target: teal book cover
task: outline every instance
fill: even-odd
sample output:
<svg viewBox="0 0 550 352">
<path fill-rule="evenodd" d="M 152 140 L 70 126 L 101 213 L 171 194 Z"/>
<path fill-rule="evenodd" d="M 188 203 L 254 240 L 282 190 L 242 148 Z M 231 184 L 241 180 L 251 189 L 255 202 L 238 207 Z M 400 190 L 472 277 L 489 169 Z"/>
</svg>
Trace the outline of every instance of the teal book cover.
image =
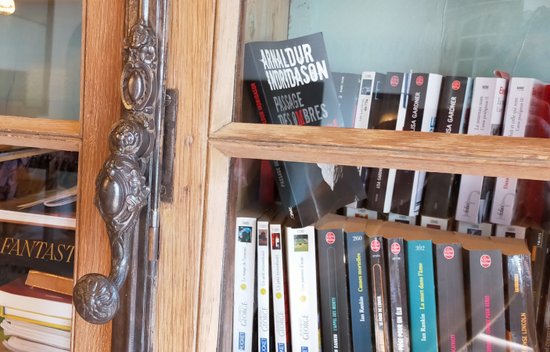
<svg viewBox="0 0 550 352">
<path fill-rule="evenodd" d="M 409 287 L 410 329 L 411 346 L 413 351 L 438 352 L 437 317 L 434 274 L 434 266 L 432 244 L 431 240 L 413 240 L 407 242 L 407 274 Z"/>
</svg>

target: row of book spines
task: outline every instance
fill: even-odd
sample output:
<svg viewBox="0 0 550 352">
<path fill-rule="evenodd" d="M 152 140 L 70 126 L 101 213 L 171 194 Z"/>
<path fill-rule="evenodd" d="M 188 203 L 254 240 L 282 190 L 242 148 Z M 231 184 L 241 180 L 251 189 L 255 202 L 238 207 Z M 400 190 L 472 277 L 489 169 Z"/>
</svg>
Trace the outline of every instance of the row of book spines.
<svg viewBox="0 0 550 352">
<path fill-rule="evenodd" d="M 383 73 L 365 72 L 361 81 L 356 113 L 356 127 L 375 128 L 378 123 L 376 114 L 383 115 L 385 120 L 389 114 L 397 121 L 396 129 L 408 128 L 418 131 L 421 125 L 428 126 L 426 131 L 433 130 L 434 125 L 436 131 L 448 133 L 462 133 L 468 116 L 472 89 L 471 78 L 463 77 L 444 77 L 440 97 L 438 89 L 433 89 L 432 107 L 438 111 L 435 123 L 425 122 L 435 118 L 435 114 L 426 116 L 423 124 L 418 124 L 412 118 L 415 106 L 425 104 L 422 93 L 427 93 L 421 90 L 417 92 L 411 88 L 408 92 L 409 96 L 419 95 L 418 99 L 411 98 L 412 104 L 394 103 L 394 113 L 387 114 L 384 108 L 376 108 L 375 103 L 379 101 L 378 105 L 384 106 L 383 101 L 384 94 L 376 87 L 383 86 L 383 80 L 393 82 L 396 88 L 401 81 L 406 82 L 404 74 L 388 73 L 389 81 Z M 383 212 L 392 212 L 409 215 L 417 215 L 422 199 L 422 191 L 414 186 L 419 184 L 423 177 L 423 173 L 398 171 L 395 177 L 395 170 L 390 171 L 389 176 L 381 177 L 382 172 L 378 169 L 372 169 L 367 181 L 367 208 Z M 503 78 L 475 78 L 474 99 L 468 133 L 473 134 L 498 134 L 501 122 L 507 83 Z M 509 96 L 514 101 L 528 101 L 536 87 L 541 87 L 541 83 L 534 79 L 512 78 Z M 418 87 L 418 81 L 436 81 L 432 86 L 437 86 L 442 78 L 438 75 L 413 74 L 410 80 L 410 87 Z M 510 213 L 502 221 L 502 213 L 495 206 L 491 218 L 496 222 L 506 224 L 512 223 Z M 439 204 L 438 209 L 445 209 L 450 213 L 453 209 L 454 198 L 446 200 L 439 196 L 444 204 Z M 525 126 L 518 128 L 508 121 L 515 118 L 510 117 L 505 120 L 505 134 L 510 135 L 506 130 L 525 130 Z M 429 194 L 442 192 L 437 183 L 425 190 Z M 407 84 L 403 82 L 401 92 L 394 92 L 399 96 L 405 93 Z M 527 110 L 527 115 L 515 120 L 524 120 L 519 125 L 525 125 L 529 114 Z M 514 108 L 510 107 L 505 115 L 513 115 Z M 512 179 L 501 179 L 499 182 L 514 183 Z M 477 212 L 475 218 L 463 220 L 477 223 Z M 393 129 L 393 125 L 384 124 L 385 128 Z M 502 200 L 502 192 L 494 196 Z M 400 187 L 394 197 L 394 187 Z M 482 109 L 483 100 L 489 105 Z M 525 95 L 524 99 L 518 99 L 518 95 Z M 398 181 L 405 176 L 407 182 Z M 548 92 L 540 100 L 547 99 Z M 373 119 L 369 120 L 369 115 L 375 115 Z M 510 212 L 511 207 L 507 206 L 506 211 Z M 366 84 L 370 89 L 361 88 Z M 398 118 L 402 114 L 407 118 Z M 534 88 L 525 89 L 526 85 Z M 490 92 L 483 94 L 483 89 Z M 428 211 L 428 215 L 436 216 Z M 540 132 L 541 128 L 533 130 Z M 443 178 L 450 178 L 449 174 Z M 473 207 L 479 211 L 480 207 Z M 487 115 L 482 117 L 481 112 Z M 399 120 L 405 121 L 404 125 Z M 499 213 L 500 219 L 496 218 Z M 408 109 L 402 107 L 407 105 Z"/>
<path fill-rule="evenodd" d="M 466 333 L 466 310 L 464 300 L 464 292 L 461 245 L 455 244 L 435 245 L 433 254 L 431 241 L 410 241 L 406 243 L 407 253 L 407 275 L 409 294 L 411 345 L 413 349 L 427 350 L 437 350 L 437 332 L 440 331 L 439 346 L 445 350 L 456 350 L 468 345 Z M 492 274 L 485 273 L 485 278 L 492 277 L 495 284 L 484 287 L 494 296 L 488 299 L 487 294 L 471 295 L 470 302 L 476 302 L 475 296 L 485 303 L 483 307 L 471 303 L 472 315 L 472 341 L 477 350 L 488 350 L 496 347 L 490 343 L 486 344 L 476 332 L 481 332 L 504 339 L 504 329 L 508 329 L 508 338 L 510 342 L 536 347 L 536 340 L 529 271 L 529 258 L 525 255 L 507 256 L 504 264 L 508 291 L 503 294 L 502 255 L 498 252 L 490 254 L 469 254 L 469 273 L 476 272 L 473 268 L 479 269 L 480 263 L 487 258 L 494 261 Z M 407 310 L 406 289 L 402 239 L 388 239 L 386 243 L 379 237 L 372 237 L 370 241 L 369 263 L 373 309 L 374 340 L 377 348 L 382 351 L 391 343 L 394 350 L 403 351 L 409 349 Z M 354 287 L 350 269 L 350 297 L 353 317 L 353 297 Z M 504 295 L 509 305 L 506 311 L 506 321 L 508 325 L 504 326 Z M 494 321 L 489 328 L 485 325 L 488 311 Z M 392 270 L 394 263 L 401 263 L 402 267 L 401 271 Z M 478 279 L 470 277 L 470 285 L 478 285 Z M 392 332 L 390 339 L 388 313 L 391 317 Z M 349 255 L 357 255 L 348 251 L 348 262 L 354 261 Z M 389 291 L 388 295 L 380 294 L 385 288 Z M 360 234 L 352 233 L 352 237 L 359 238 Z M 437 263 L 434 270 L 432 259 Z M 381 260 L 385 254 L 388 260 Z M 438 304 L 436 316 L 436 295 Z M 385 270 L 389 275 L 382 274 Z"/>
</svg>

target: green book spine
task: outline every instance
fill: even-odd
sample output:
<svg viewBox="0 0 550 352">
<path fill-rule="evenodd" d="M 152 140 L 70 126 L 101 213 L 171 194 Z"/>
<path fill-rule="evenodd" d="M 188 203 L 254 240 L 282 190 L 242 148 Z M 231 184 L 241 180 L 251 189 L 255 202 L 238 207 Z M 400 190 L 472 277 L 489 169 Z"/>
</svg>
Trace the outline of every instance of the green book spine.
<svg viewBox="0 0 550 352">
<path fill-rule="evenodd" d="M 437 317 L 433 257 L 432 242 L 429 240 L 415 240 L 407 242 L 407 273 L 409 289 L 410 321 L 411 346 L 413 351 L 438 352 Z"/>
</svg>

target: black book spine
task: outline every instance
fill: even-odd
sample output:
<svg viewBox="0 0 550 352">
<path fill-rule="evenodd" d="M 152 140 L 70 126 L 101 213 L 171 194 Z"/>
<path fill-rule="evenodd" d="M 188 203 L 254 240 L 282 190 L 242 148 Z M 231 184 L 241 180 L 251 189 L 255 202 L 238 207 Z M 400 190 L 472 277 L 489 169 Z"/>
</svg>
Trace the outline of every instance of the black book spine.
<svg viewBox="0 0 550 352">
<path fill-rule="evenodd" d="M 370 238 L 368 246 L 372 304 L 374 332 L 374 336 L 376 351 L 391 351 L 391 344 L 389 312 L 389 307 L 387 299 L 388 295 L 387 291 L 388 287 L 386 279 L 386 269 L 384 245 L 382 237 L 379 236 Z"/>
<path fill-rule="evenodd" d="M 321 331 L 323 351 L 330 351 L 334 352 L 351 350 L 350 314 L 348 296 L 347 273 L 345 255 L 345 241 L 344 234 L 342 229 L 331 229 L 329 230 L 317 230 L 318 257 L 320 306 L 321 316 Z"/>
<path fill-rule="evenodd" d="M 471 315 L 469 323 L 469 331 L 472 343 L 471 351 L 482 352 L 506 352 L 506 347 L 501 344 L 494 343 L 497 341 L 505 341 L 506 337 L 503 271 L 502 254 L 500 250 L 468 250 L 466 254 L 468 269 L 468 289 L 469 311 Z"/>
<path fill-rule="evenodd" d="M 505 262 L 506 284 L 506 305 L 508 340 L 522 347 L 517 351 L 538 351 L 536 331 L 536 322 L 533 304 L 532 289 L 532 280 L 531 275 L 530 260 L 528 255 L 509 255 L 504 257 Z"/>
<path fill-rule="evenodd" d="M 546 352 L 550 351 L 550 282 L 547 288 L 547 293 L 545 301 L 545 308 L 541 309 L 541 313 L 539 316 L 539 323 L 538 321 L 539 329 L 539 342 L 543 351 Z"/>
<path fill-rule="evenodd" d="M 426 98 L 428 84 L 427 83 L 429 75 L 421 73 L 412 73 L 409 94 L 409 102 L 407 106 L 403 130 L 406 131 L 421 131 L 422 122 Z M 410 215 L 409 210 L 414 197 L 413 189 L 414 187 L 415 171 L 409 170 L 397 170 L 395 178 L 394 190 L 390 212 L 403 215 Z M 415 84 L 422 81 L 424 84 Z"/>
<path fill-rule="evenodd" d="M 386 240 L 387 268 L 389 287 L 389 298 L 390 312 L 392 331 L 392 343 L 394 352 L 401 352 L 410 351 L 410 337 L 407 287 L 405 248 L 404 243 L 402 238 L 392 238 Z"/>
<path fill-rule="evenodd" d="M 395 130 L 397 118 L 402 91 L 404 77 L 403 73 L 392 72 L 385 75 L 380 75 L 380 80 L 379 85 L 382 91 L 376 105 L 374 99 L 371 117 L 369 120 L 369 128 L 387 130 Z M 384 205 L 388 179 L 389 170 L 380 168 L 369 168 L 367 180 L 367 200 L 366 205 L 367 209 L 376 211 L 382 213 L 384 210 Z"/>
<path fill-rule="evenodd" d="M 469 110 L 471 94 L 472 82 L 471 78 L 465 77 L 446 76 L 443 79 L 441 92 L 436 120 L 435 132 L 453 134 L 459 134 L 464 133 L 464 128 Z M 454 174 L 432 173 L 428 173 L 426 177 L 426 184 L 424 192 L 421 214 L 424 216 L 446 219 L 454 216 L 458 193 L 458 189 L 460 182 L 460 175 Z"/>
<path fill-rule="evenodd" d="M 539 312 L 544 303 L 541 299 L 543 296 L 543 288 L 547 287 L 545 279 L 549 276 L 549 272 L 545 274 L 549 260 L 550 242 L 550 233 L 547 232 L 541 229 L 533 228 L 528 228 L 526 232 L 526 238 L 527 245 L 531 253 L 531 261 L 532 275 L 533 293 L 534 307 L 536 316 L 539 316 Z"/>
<path fill-rule="evenodd" d="M 440 351 L 445 352 L 453 352 L 465 350 L 468 341 L 466 325 L 466 316 L 462 246 L 459 244 L 452 243 L 448 244 L 434 244 L 436 271 L 437 304 L 438 316 L 439 344 Z"/>
</svg>

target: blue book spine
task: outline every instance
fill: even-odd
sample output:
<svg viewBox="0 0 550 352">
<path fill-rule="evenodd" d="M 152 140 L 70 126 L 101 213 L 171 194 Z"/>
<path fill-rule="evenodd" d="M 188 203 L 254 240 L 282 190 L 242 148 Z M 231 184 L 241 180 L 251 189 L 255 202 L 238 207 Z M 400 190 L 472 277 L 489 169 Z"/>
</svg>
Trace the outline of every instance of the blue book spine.
<svg viewBox="0 0 550 352">
<path fill-rule="evenodd" d="M 346 233 L 347 258 L 348 274 L 349 294 L 353 351 L 373 351 L 372 341 L 369 290 L 368 292 L 369 283 L 366 256 L 366 234 L 359 232 Z"/>
<path fill-rule="evenodd" d="M 432 243 L 430 240 L 414 240 L 407 242 L 407 273 L 409 290 L 410 316 L 410 322 L 411 346 L 413 351 L 438 352 L 437 320 L 437 315 L 435 289 L 434 271 Z"/>
</svg>

